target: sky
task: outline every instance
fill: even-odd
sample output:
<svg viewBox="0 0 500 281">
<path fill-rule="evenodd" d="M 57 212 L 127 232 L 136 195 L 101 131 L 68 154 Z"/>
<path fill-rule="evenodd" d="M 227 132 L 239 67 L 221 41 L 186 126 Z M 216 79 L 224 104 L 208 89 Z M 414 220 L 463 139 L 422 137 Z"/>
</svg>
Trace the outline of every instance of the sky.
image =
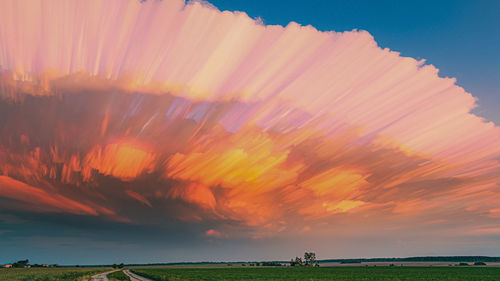
<svg viewBox="0 0 500 281">
<path fill-rule="evenodd" d="M 438 255 L 496 255 L 500 249 L 500 129 L 498 125 L 498 63 L 495 9 L 496 3 L 441 2 L 440 7 L 428 2 L 400 5 L 394 2 L 275 2 L 216 1 L 212 2 L 156 1 L 38 1 L 0 1 L 0 249 L 0 264 L 26 258 L 35 263 L 83 264 L 218 261 L 286 260 L 311 250 L 320 258 L 395 257 Z"/>
<path fill-rule="evenodd" d="M 500 123 L 500 84 L 497 79 L 500 75 L 500 56 L 497 51 L 500 47 L 500 37 L 498 33 L 500 22 L 498 15 L 500 3 L 494 0 L 470 1 L 455 0 L 451 1 L 404 1 L 390 0 L 368 1 L 324 1 L 320 0 L 302 1 L 273 1 L 257 0 L 253 1 L 235 0 L 215 0 L 210 2 L 222 10 L 237 10 L 247 12 L 251 18 L 261 18 L 267 24 L 287 25 L 291 20 L 304 25 L 311 25 L 320 30 L 349 31 L 356 29 L 370 32 L 379 46 L 399 52 L 403 55 L 419 59 L 424 59 L 438 68 L 440 77 L 453 77 L 457 79 L 457 84 L 478 98 L 478 107 L 474 112 L 498 124 Z"/>
</svg>

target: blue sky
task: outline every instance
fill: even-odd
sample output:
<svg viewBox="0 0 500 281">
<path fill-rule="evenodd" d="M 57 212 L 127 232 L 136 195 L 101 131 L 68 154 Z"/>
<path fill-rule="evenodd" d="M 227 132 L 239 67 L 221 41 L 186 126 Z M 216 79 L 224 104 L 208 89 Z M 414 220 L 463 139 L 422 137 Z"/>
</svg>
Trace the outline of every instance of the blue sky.
<svg viewBox="0 0 500 281">
<path fill-rule="evenodd" d="M 355 29 L 367 30 L 373 35 L 379 46 L 399 52 L 403 55 L 425 60 L 440 69 L 440 76 L 457 78 L 457 84 L 478 98 L 479 107 L 473 112 L 500 125 L 500 51 L 500 1 L 489 0 L 473 1 L 428 1 L 401 1 L 393 0 L 371 1 L 341 1 L 333 0 L 329 1 L 315 0 L 302 1 L 230 0 L 214 0 L 210 2 L 221 10 L 237 10 L 244 11 L 251 17 L 261 17 L 266 24 L 286 25 L 290 20 L 305 25 L 311 25 L 321 30 L 347 31 Z"/>
</svg>

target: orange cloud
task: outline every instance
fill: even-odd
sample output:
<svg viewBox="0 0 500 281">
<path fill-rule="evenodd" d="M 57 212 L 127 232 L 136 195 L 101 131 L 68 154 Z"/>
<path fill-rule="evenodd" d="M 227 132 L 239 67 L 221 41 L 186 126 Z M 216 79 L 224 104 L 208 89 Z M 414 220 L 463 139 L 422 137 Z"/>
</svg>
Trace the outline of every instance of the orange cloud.
<svg viewBox="0 0 500 281">
<path fill-rule="evenodd" d="M 220 238 L 226 236 L 224 235 L 219 231 L 212 229 L 210 229 L 205 232 L 205 235 L 209 237 L 213 237 Z"/>
<path fill-rule="evenodd" d="M 368 184 L 365 179 L 369 176 L 360 172 L 351 170 L 346 170 L 337 168 L 333 168 L 317 175 L 301 183 L 301 186 L 312 190 L 319 196 L 333 196 L 343 198 L 348 198 L 355 195 L 360 189 Z"/>
<path fill-rule="evenodd" d="M 178 198 L 191 203 L 197 204 L 203 207 L 207 207 L 213 209 L 216 204 L 216 200 L 210 188 L 204 185 L 194 183 L 187 186 L 179 186 L 175 188 L 168 190 L 170 191 L 166 194 L 167 198 L 177 199 Z"/>
<path fill-rule="evenodd" d="M 42 189 L 35 187 L 29 185 L 6 176 L 0 176 L 0 196 L 13 199 L 30 204 L 35 210 L 39 209 L 52 212 L 66 212 L 76 214 L 95 215 L 93 216 L 99 215 L 97 211 L 91 207 L 58 194 L 49 193 Z"/>
<path fill-rule="evenodd" d="M 0 3 L 0 172 L 4 197 L 71 213 L 108 214 L 125 210 L 123 200 L 134 199 L 146 205 L 147 212 L 156 212 L 165 205 L 179 207 L 168 215 L 178 218 L 210 219 L 216 224 L 251 226 L 263 232 L 249 234 L 254 237 L 316 228 L 320 225 L 333 230 L 336 221 L 347 218 L 355 223 L 370 218 L 377 222 L 389 222 L 402 217 L 452 222 L 465 213 L 488 223 L 498 218 L 500 155 L 500 127 L 469 112 L 475 107 L 475 98 L 456 84 L 454 79 L 438 77 L 438 68 L 378 46 L 367 31 L 325 32 L 291 23 L 287 26 L 266 26 L 242 13 L 223 12 L 197 1 L 186 4 L 183 0 L 153 1 L 90 0 L 83 2 L 7 0 Z M 101 209 L 86 206 L 91 199 L 114 207 Z M 64 16 L 47 16 L 46 11 Z"/>
<path fill-rule="evenodd" d="M 143 196 L 138 193 L 131 190 L 125 190 L 125 193 L 132 198 L 150 207 L 152 207 L 151 203 Z"/>
<path fill-rule="evenodd" d="M 144 150 L 141 147 L 131 143 L 116 143 L 106 145 L 104 149 L 99 146 L 94 147 L 87 155 L 85 159 L 87 169 L 86 173 L 88 178 L 90 175 L 90 170 L 87 168 L 95 169 L 105 175 L 110 175 L 125 180 L 132 180 L 141 174 L 152 170 L 155 160 L 155 155 Z"/>
</svg>

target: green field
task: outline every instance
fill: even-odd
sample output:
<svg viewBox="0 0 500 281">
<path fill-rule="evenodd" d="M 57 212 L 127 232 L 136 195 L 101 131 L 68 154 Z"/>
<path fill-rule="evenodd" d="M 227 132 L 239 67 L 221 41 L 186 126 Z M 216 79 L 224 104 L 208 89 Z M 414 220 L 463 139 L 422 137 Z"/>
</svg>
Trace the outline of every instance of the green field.
<svg viewBox="0 0 500 281">
<path fill-rule="evenodd" d="M 402 280 L 437 281 L 460 280 L 473 281 L 477 280 L 486 281 L 500 280 L 500 268 L 486 267 L 477 268 L 471 267 L 329 267 L 311 268 L 309 267 L 295 268 L 182 268 L 136 268 L 131 271 L 153 280 L 160 281 L 167 280 L 171 281 L 178 280 L 240 280 L 311 280 L 354 281 L 368 281 L 389 280 L 393 281 Z"/>
<path fill-rule="evenodd" d="M 87 280 L 90 276 L 98 273 L 108 271 L 112 269 L 108 268 L 82 268 L 75 267 L 71 268 L 16 268 L 0 269 L 0 281 L 76 281 Z"/>
<path fill-rule="evenodd" d="M 123 273 L 124 272 L 120 270 L 109 274 L 107 276 L 109 280 L 110 281 L 128 281 L 131 279 Z"/>
</svg>

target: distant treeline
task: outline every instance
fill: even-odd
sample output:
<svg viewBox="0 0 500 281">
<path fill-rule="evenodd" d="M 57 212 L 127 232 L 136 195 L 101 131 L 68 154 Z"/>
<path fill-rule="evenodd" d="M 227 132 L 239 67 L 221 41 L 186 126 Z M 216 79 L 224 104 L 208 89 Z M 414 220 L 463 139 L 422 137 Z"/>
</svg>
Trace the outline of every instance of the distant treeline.
<svg viewBox="0 0 500 281">
<path fill-rule="evenodd" d="M 282 263 L 288 263 L 290 262 L 278 261 L 263 261 L 259 262 L 255 261 L 250 262 L 246 261 L 237 261 L 235 262 L 186 262 L 164 263 L 160 263 L 138 264 L 128 264 L 125 266 L 158 266 L 167 265 L 171 266 L 180 265 L 210 265 L 219 264 L 223 265 L 228 264 L 247 264 L 259 266 L 281 266 Z"/>
<path fill-rule="evenodd" d="M 319 260 L 318 263 L 350 263 L 373 262 L 480 262 L 500 262 L 500 257 L 478 256 L 429 256 L 425 257 L 418 257 L 396 258 L 369 258 L 347 259 L 335 259 Z"/>
<path fill-rule="evenodd" d="M 473 262 L 500 262 L 500 257 L 480 256 L 427 256 L 425 257 L 388 258 L 366 258 L 344 259 L 330 259 L 318 260 L 317 263 L 351 263 L 374 262 Z M 212 262 L 206 261 L 204 262 L 183 262 L 161 263 L 133 264 L 125 264 L 125 266 L 151 266 L 174 265 L 194 265 L 217 264 L 252 264 L 262 266 L 266 266 L 270 265 L 275 266 L 279 264 L 289 264 L 291 261 L 255 261 L 247 262 L 249 261 L 226 262 Z M 114 266 L 110 264 L 108 265 L 76 265 L 83 267 L 110 267 Z M 58 266 L 61 267 L 71 267 L 75 265 L 48 265 L 54 267 Z M 27 259 L 23 266 L 29 265 Z M 35 267 L 40 266 L 48 266 L 46 265 L 31 265 Z M 18 266 L 19 262 L 17 262 L 12 265 Z"/>
<path fill-rule="evenodd" d="M 500 262 L 500 257 L 478 256 L 428 256 L 426 257 L 417 257 L 395 258 L 367 258 L 345 259 L 332 259 L 318 260 L 317 263 L 350 263 L 373 262 Z M 240 264 L 259 263 L 258 261 L 246 262 L 247 261 L 229 262 L 186 262 L 164 263 L 136 264 L 126 264 L 132 266 L 144 266 L 167 265 L 193 265 L 216 264 Z M 260 263 L 279 263 L 286 264 L 291 263 L 288 261 L 270 261 L 266 262 L 260 261 Z"/>
</svg>

